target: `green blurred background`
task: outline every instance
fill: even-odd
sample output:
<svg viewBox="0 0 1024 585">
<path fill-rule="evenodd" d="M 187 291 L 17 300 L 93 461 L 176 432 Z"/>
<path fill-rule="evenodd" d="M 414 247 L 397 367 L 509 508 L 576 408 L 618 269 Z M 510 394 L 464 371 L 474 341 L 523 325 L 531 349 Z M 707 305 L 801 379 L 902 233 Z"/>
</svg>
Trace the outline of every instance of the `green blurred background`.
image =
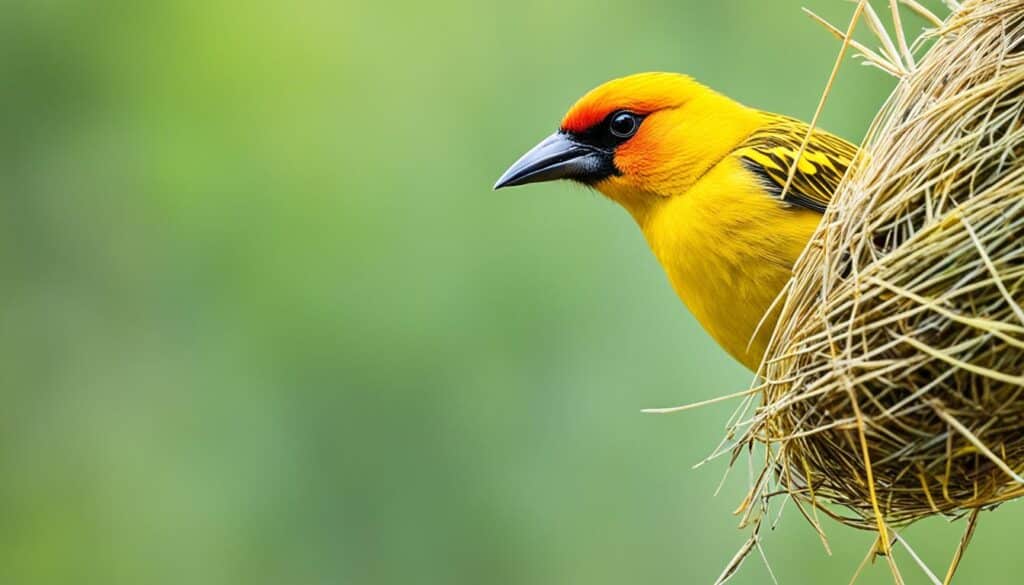
<svg viewBox="0 0 1024 585">
<path fill-rule="evenodd" d="M 509 163 L 555 127 L 565 109 L 584 91 L 611 77 L 644 70 L 684 71 L 748 104 L 809 119 L 839 44 L 799 12 L 801 2 L 844 25 L 853 6 L 831 0 L 418 2 L 360 0 L 238 3 L 221 0 L 158 2 L 3 1 L 0 22 L 0 260 L 4 306 L 0 316 L 0 584 L 534 584 L 711 583 L 746 538 L 731 514 L 747 486 L 744 468 L 713 498 L 725 462 L 691 470 L 717 443 L 732 405 L 658 418 L 639 409 L 694 401 L 745 388 L 751 377 L 714 345 L 677 301 L 627 213 L 583 189 L 557 183 L 495 193 L 489 187 Z M 792 508 L 764 544 L 781 584 L 846 583 L 872 539 L 830 524 L 833 558 Z M 1018 583 L 1024 563 L 1018 550 L 1020 507 L 1011 505 L 984 518 L 963 568 L 961 583 Z M 858 141 L 893 83 L 880 72 L 847 63 L 824 118 L 824 127 Z M 942 570 L 962 527 L 937 521 L 907 531 L 921 554 Z M 763 563 L 755 555 L 734 583 L 769 583 Z M 890 583 L 882 562 L 871 569 L 861 583 Z M 908 583 L 927 582 L 903 556 Z"/>
</svg>

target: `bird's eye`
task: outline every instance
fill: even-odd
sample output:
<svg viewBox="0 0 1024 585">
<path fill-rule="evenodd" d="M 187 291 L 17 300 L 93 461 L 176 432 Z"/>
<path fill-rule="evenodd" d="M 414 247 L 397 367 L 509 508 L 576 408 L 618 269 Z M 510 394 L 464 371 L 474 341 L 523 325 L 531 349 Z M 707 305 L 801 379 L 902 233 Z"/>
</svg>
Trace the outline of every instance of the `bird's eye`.
<svg viewBox="0 0 1024 585">
<path fill-rule="evenodd" d="M 612 135 L 618 138 L 628 138 L 634 135 L 638 129 L 640 124 L 640 118 L 636 115 L 630 112 L 619 112 L 611 116 L 609 123 L 609 130 Z"/>
</svg>

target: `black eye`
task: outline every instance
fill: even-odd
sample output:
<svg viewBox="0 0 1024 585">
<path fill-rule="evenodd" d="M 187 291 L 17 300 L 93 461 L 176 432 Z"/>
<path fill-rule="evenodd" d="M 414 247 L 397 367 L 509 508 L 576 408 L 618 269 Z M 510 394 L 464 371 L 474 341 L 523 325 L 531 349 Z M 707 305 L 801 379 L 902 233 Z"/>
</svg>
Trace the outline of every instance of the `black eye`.
<svg viewBox="0 0 1024 585">
<path fill-rule="evenodd" d="M 628 112 L 619 112 L 612 115 L 609 121 L 609 131 L 615 137 L 624 139 L 633 136 L 639 127 L 640 123 L 640 118 L 635 114 Z"/>
</svg>

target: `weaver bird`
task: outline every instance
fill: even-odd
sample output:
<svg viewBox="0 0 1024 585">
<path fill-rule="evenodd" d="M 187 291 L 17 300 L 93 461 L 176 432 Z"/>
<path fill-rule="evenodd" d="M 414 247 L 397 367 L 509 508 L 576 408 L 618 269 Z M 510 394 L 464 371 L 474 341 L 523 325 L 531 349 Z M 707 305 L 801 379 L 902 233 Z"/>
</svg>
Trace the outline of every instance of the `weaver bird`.
<svg viewBox="0 0 1024 585">
<path fill-rule="evenodd" d="M 583 96 L 563 118 L 560 128 L 515 162 L 497 182 L 494 189 L 536 182 L 566 179 L 589 185 L 623 207 L 633 216 L 679 297 L 708 332 L 731 355 L 751 370 L 758 370 L 780 309 L 775 301 L 790 277 L 792 267 L 819 223 L 820 217 L 858 150 L 852 144 L 818 129 L 812 133 L 787 191 L 782 193 L 809 126 L 798 120 L 749 108 L 705 87 L 687 76 L 668 73 L 643 73 L 607 82 Z"/>
</svg>

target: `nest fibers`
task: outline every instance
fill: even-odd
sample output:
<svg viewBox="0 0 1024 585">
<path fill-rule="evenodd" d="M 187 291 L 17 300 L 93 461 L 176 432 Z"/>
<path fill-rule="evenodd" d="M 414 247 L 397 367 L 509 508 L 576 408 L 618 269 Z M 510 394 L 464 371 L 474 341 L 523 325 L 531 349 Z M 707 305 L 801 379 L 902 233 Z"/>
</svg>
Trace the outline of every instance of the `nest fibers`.
<svg viewBox="0 0 1024 585">
<path fill-rule="evenodd" d="M 736 455 L 757 443 L 767 445 L 766 464 L 741 510 L 755 532 L 739 559 L 757 545 L 757 533 L 771 498 L 788 495 L 819 531 L 818 510 L 850 526 L 878 532 L 878 552 L 886 554 L 896 582 L 903 582 L 891 554 L 894 543 L 907 544 L 895 529 L 927 516 L 969 517 L 968 530 L 943 581 L 950 582 L 979 512 L 1024 494 L 1024 213 L 1024 0 L 968 0 L 926 38 L 935 42 L 917 64 L 898 31 L 898 44 L 884 37 L 881 52 L 865 54 L 899 75 L 900 82 L 866 139 L 867 152 L 839 190 L 819 229 L 797 267 L 762 374 L 766 382 L 758 391 L 764 402 L 740 428 Z M 878 17 L 862 3 L 859 7 L 878 33 Z"/>
</svg>

